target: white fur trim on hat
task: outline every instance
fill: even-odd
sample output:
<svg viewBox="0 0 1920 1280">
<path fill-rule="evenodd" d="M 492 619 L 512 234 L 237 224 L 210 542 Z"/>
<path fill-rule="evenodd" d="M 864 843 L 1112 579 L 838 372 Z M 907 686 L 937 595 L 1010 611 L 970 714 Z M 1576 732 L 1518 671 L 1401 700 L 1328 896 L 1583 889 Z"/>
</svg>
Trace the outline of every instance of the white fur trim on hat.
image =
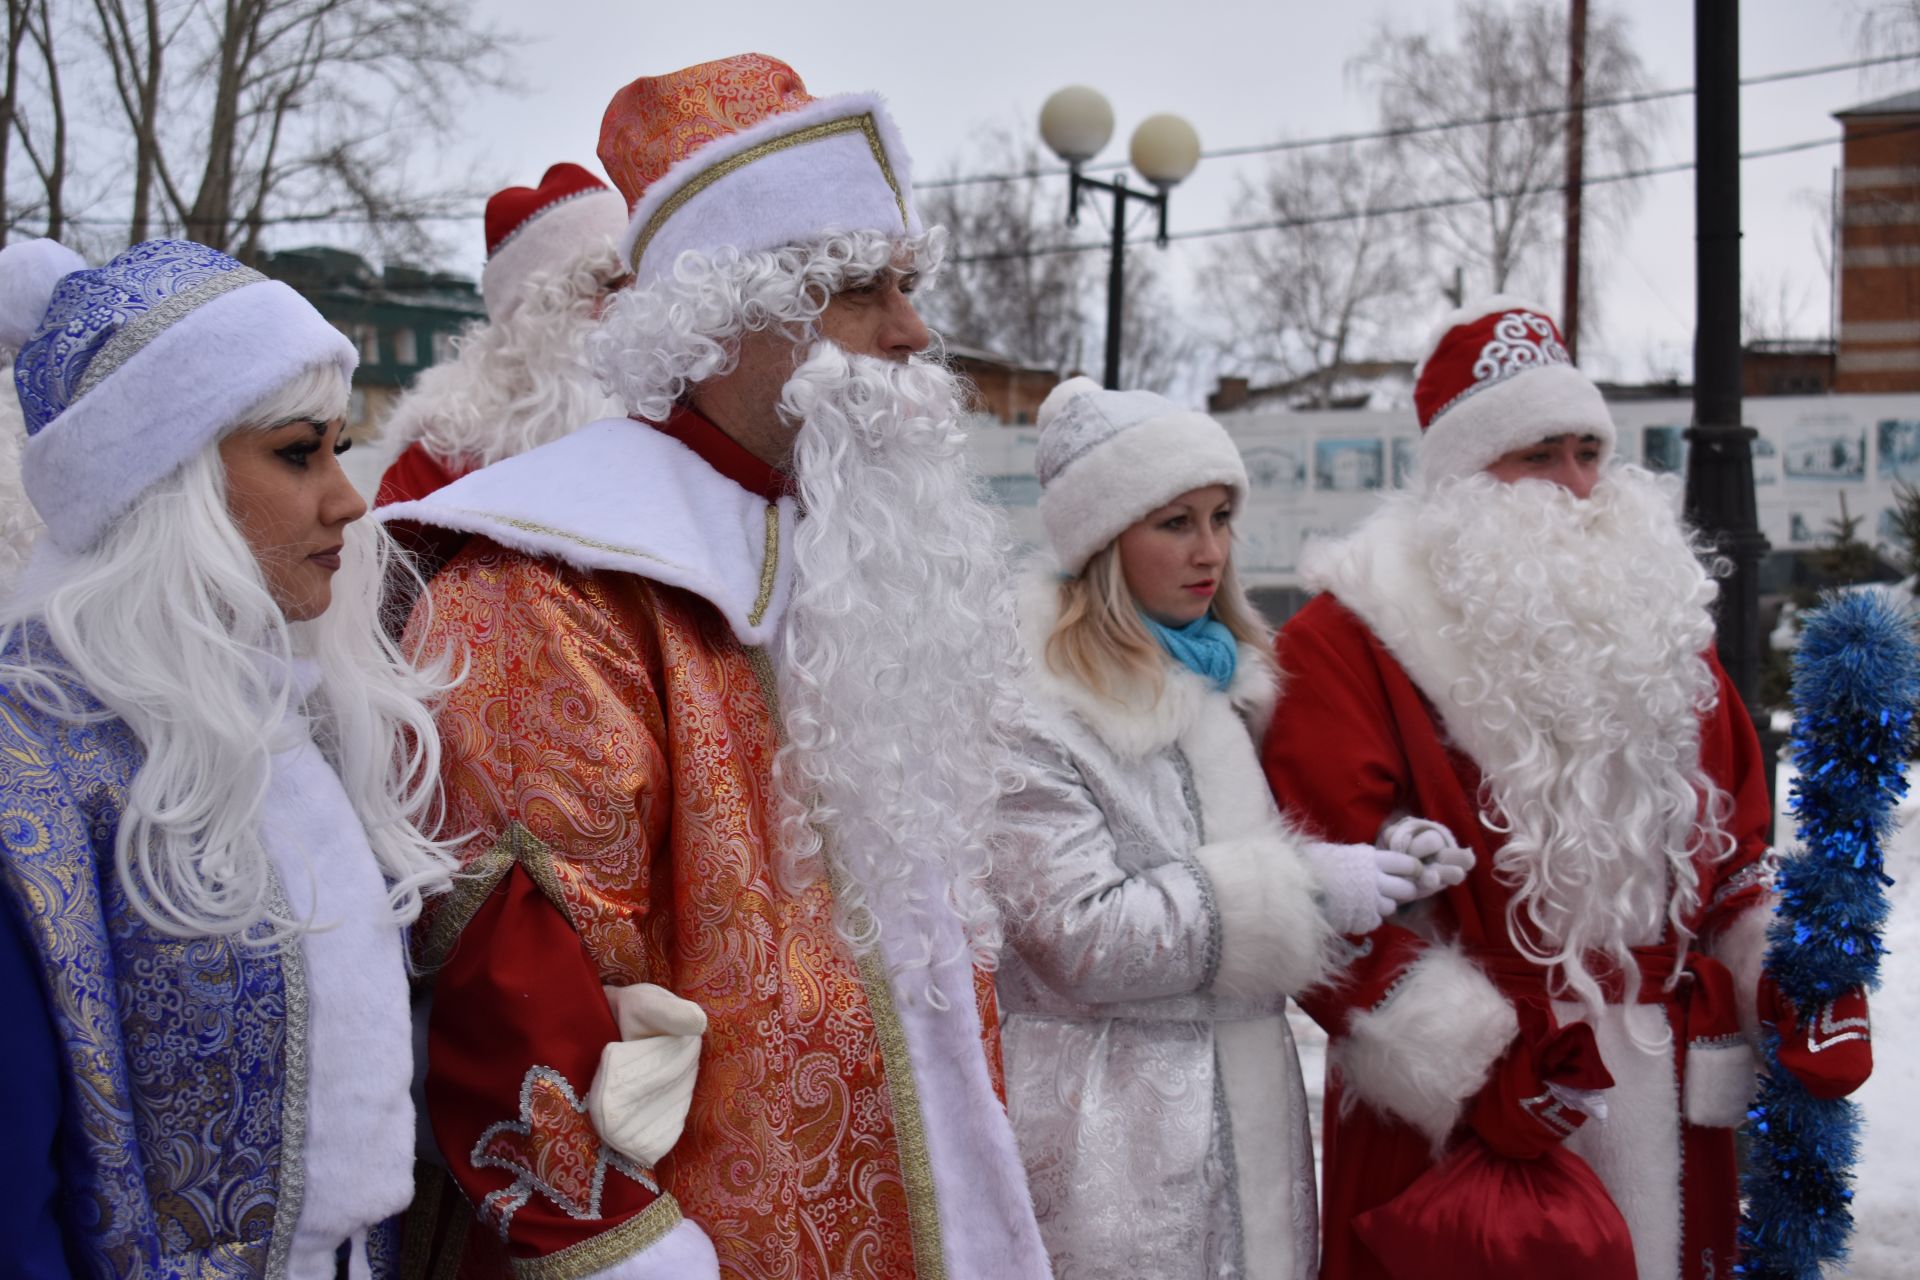
<svg viewBox="0 0 1920 1280">
<path fill-rule="evenodd" d="M 852 94 L 817 100 L 797 109 L 769 116 L 750 127 L 706 144 L 650 185 L 634 209 L 619 247 L 641 287 L 670 273 L 682 254 L 692 250 L 710 255 L 724 247 L 752 253 L 815 240 L 829 230 L 880 230 L 910 238 L 924 230 L 913 201 L 911 161 L 880 97 L 872 94 Z M 638 262 L 633 261 L 636 243 L 650 230 Z"/>
<path fill-rule="evenodd" d="M 66 276 L 87 267 L 81 255 L 50 238 L 19 242 L 0 250 L 0 348 L 16 351 L 28 342 L 41 325 L 58 283 Z"/>
<path fill-rule="evenodd" d="M 624 198 L 612 188 L 588 188 L 536 214 L 511 235 L 487 261 L 482 271 L 481 290 L 490 320 L 498 322 L 507 318 L 519 305 L 530 277 L 536 273 L 560 273 L 570 270 L 576 261 L 623 236 L 629 220 Z"/>
<path fill-rule="evenodd" d="M 243 422 L 242 416 L 307 368 L 332 363 L 350 380 L 358 359 L 353 345 L 285 282 L 260 280 L 216 297 L 177 319 L 29 439 L 22 456 L 23 483 L 56 544 L 73 554 L 84 551 L 148 488 Z"/>
<path fill-rule="evenodd" d="M 1421 484 L 1430 487 L 1443 479 L 1463 477 L 1482 470 L 1508 452 L 1561 434 L 1591 435 L 1599 439 L 1603 466 L 1614 450 L 1616 430 L 1604 400 L 1595 384 L 1571 365 L 1548 365 L 1523 371 L 1466 396 L 1437 416 L 1422 437 L 1418 465 Z"/>
<path fill-rule="evenodd" d="M 1220 483 L 1231 487 L 1236 504 L 1245 501 L 1249 486 L 1241 456 L 1226 430 L 1209 416 L 1182 408 L 1149 391 L 1106 391 L 1087 378 L 1074 378 L 1053 389 L 1036 415 L 1042 438 L 1035 465 L 1042 470 L 1039 509 L 1045 529 L 1064 573 L 1078 574 L 1089 559 L 1140 518 L 1189 491 Z"/>
</svg>

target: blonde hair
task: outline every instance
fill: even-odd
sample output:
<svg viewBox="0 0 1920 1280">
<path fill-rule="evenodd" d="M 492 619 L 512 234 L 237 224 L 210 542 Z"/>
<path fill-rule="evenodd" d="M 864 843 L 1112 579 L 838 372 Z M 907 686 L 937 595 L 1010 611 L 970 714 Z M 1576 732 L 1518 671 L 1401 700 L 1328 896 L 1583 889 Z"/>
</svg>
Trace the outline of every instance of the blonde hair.
<svg viewBox="0 0 1920 1280">
<path fill-rule="evenodd" d="M 1169 658 L 1147 628 L 1125 578 L 1117 538 L 1090 557 L 1080 574 L 1060 581 L 1058 617 L 1045 645 L 1044 660 L 1053 672 L 1075 680 L 1100 695 L 1123 705 L 1157 698 L 1162 689 Z M 1230 557 L 1222 572 L 1211 611 L 1241 645 L 1251 647 L 1263 663 L 1272 665 L 1273 632 L 1248 600 Z"/>
</svg>

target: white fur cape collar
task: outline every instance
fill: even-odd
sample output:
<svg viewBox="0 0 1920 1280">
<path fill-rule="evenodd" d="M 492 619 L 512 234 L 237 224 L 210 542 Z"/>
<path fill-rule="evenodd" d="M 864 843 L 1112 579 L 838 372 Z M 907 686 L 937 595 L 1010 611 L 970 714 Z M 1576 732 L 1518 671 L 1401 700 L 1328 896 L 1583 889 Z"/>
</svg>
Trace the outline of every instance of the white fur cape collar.
<svg viewBox="0 0 1920 1280">
<path fill-rule="evenodd" d="M 1156 698 L 1152 688 L 1131 689 L 1122 702 L 1101 695 L 1074 679 L 1056 672 L 1045 661 L 1046 644 L 1058 617 L 1058 568 L 1044 558 L 1028 566 L 1018 578 L 1016 600 L 1020 637 L 1029 662 L 1024 682 L 1030 696 L 1065 708 L 1119 755 L 1137 760 L 1178 741 L 1193 729 L 1215 690 L 1205 678 L 1171 662 Z M 1278 697 L 1279 681 L 1271 663 L 1250 646 L 1241 645 L 1228 699 L 1257 739 L 1263 734 Z"/>
<path fill-rule="evenodd" d="M 773 638 L 791 590 L 792 572 L 784 551 L 790 547 L 798 507 L 790 496 L 771 504 L 717 472 L 692 449 L 643 423 L 624 418 L 598 421 L 547 445 L 476 471 L 423 499 L 380 508 L 376 517 L 478 534 L 525 554 L 559 560 L 581 570 L 626 573 L 691 591 L 717 607 L 743 645 L 764 645 Z"/>
</svg>

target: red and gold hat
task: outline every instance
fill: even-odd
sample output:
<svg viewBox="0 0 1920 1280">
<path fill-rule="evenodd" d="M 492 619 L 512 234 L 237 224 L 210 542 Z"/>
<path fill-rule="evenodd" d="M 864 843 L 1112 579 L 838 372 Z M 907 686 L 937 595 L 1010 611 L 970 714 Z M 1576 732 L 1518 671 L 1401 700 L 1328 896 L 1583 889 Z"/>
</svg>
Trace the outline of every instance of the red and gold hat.
<svg viewBox="0 0 1920 1280">
<path fill-rule="evenodd" d="M 597 154 L 633 210 L 621 248 L 641 287 L 666 274 L 683 252 L 758 251 L 806 242 L 830 230 L 879 230 L 898 237 L 920 235 L 923 226 L 913 206 L 909 157 L 880 99 L 872 93 L 813 99 L 792 67 L 765 55 L 745 54 L 635 81 L 617 92 L 603 119 Z"/>
<path fill-rule="evenodd" d="M 1445 318 L 1416 377 L 1414 401 L 1423 436 L 1419 464 L 1423 484 L 1473 474 L 1512 450 L 1561 434 L 1594 435 L 1601 443 L 1603 463 L 1613 450 L 1616 430 L 1598 388 L 1574 366 L 1554 320 L 1544 308 L 1496 294 L 1473 302 Z"/>
<path fill-rule="evenodd" d="M 517 307 L 529 275 L 539 271 L 564 271 L 599 239 L 616 241 L 626 225 L 627 207 L 621 196 L 580 165 L 564 162 L 549 167 L 537 187 L 510 187 L 497 192 L 487 203 L 485 217 L 487 257 L 480 284 L 490 319 L 501 321 Z"/>
</svg>

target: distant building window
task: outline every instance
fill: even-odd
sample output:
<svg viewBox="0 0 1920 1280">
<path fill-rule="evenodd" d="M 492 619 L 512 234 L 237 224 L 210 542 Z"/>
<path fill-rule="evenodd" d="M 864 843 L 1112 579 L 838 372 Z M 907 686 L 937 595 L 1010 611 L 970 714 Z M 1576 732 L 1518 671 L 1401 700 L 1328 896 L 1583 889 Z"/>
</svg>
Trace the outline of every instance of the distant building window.
<svg viewBox="0 0 1920 1280">
<path fill-rule="evenodd" d="M 1028 425 L 1030 420 L 1029 414 L 1026 410 L 1020 410 L 1015 414 L 1014 421 L 1016 425 Z"/>
<path fill-rule="evenodd" d="M 392 338 L 396 364 L 403 366 L 413 366 L 419 363 L 418 343 L 415 331 L 411 329 L 393 330 Z"/>
<path fill-rule="evenodd" d="M 354 324 L 349 335 L 359 350 L 362 364 L 375 364 L 380 363 L 379 332 L 374 326 L 366 324 Z"/>
<path fill-rule="evenodd" d="M 355 387 L 350 394 L 350 402 L 348 408 L 347 420 L 349 425 L 358 425 L 364 423 L 367 417 L 367 402 L 364 390 Z"/>
<path fill-rule="evenodd" d="M 431 342 L 432 362 L 436 364 L 447 363 L 455 358 L 454 333 L 449 330 L 438 330 L 433 332 Z"/>
</svg>

